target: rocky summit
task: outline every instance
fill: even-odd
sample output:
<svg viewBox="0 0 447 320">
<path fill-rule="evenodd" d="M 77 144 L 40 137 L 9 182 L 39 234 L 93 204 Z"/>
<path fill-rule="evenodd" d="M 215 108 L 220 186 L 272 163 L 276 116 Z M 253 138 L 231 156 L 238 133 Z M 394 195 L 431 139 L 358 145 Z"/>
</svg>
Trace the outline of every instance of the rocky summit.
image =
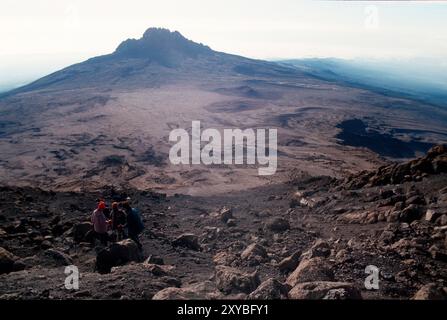
<svg viewBox="0 0 447 320">
<path fill-rule="evenodd" d="M 431 148 L 425 156 L 408 162 L 391 164 L 370 172 L 362 172 L 344 179 L 300 175 L 285 183 L 263 186 L 256 189 L 219 195 L 202 196 L 170 195 L 132 189 L 105 188 L 94 192 L 57 192 L 25 187 L 2 187 L 0 195 L 0 299 L 305 299 L 446 299 L 447 293 L 447 147 L 441 145 Z M 133 203 L 141 212 L 146 227 L 141 236 L 142 253 L 131 239 L 119 241 L 104 247 L 92 240 L 89 217 L 98 197 L 109 199 L 131 198 Z M 78 290 L 64 288 L 65 267 L 77 265 L 81 276 Z"/>
</svg>

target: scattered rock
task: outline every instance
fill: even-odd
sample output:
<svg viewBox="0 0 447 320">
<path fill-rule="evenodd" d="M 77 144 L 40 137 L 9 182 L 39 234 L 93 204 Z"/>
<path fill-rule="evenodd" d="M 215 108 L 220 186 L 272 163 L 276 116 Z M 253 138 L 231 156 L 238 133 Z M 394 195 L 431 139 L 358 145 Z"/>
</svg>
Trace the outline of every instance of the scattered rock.
<svg viewBox="0 0 447 320">
<path fill-rule="evenodd" d="M 329 264 L 326 259 L 319 257 L 308 259 L 302 260 L 298 266 L 292 274 L 291 273 L 285 282 L 292 287 L 299 283 L 314 281 L 333 281 L 333 273 Z"/>
<path fill-rule="evenodd" d="M 223 297 L 222 293 L 218 291 L 214 283 L 208 281 L 193 284 L 180 288 L 172 287 L 166 288 L 156 293 L 152 298 L 154 300 L 196 300 L 207 299 L 205 300 L 219 299 Z"/>
<path fill-rule="evenodd" d="M 418 290 L 412 298 L 414 300 L 443 300 L 447 298 L 446 295 L 446 291 L 441 288 L 439 288 L 436 284 L 432 283 L 423 286 Z"/>
<path fill-rule="evenodd" d="M 79 290 L 81 291 L 77 291 L 72 295 L 75 297 L 80 298 L 84 298 L 91 297 L 92 294 L 91 293 L 89 290 Z"/>
<path fill-rule="evenodd" d="M 153 264 L 145 262 L 143 264 L 146 269 L 154 275 L 158 277 L 163 276 L 168 276 L 174 268 L 174 266 L 164 265 Z"/>
<path fill-rule="evenodd" d="M 256 271 L 252 273 L 245 273 L 237 269 L 231 267 L 223 266 L 217 266 L 215 270 L 215 276 L 217 288 L 223 292 L 227 294 L 234 293 L 244 293 L 248 294 L 254 291 L 258 286 L 260 282 L 258 275 Z"/>
<path fill-rule="evenodd" d="M 218 253 L 213 257 L 213 262 L 217 265 L 225 265 L 230 266 L 236 259 L 236 255 L 234 254 L 223 251 Z"/>
<path fill-rule="evenodd" d="M 421 209 L 418 205 L 414 204 L 411 204 L 405 208 L 399 215 L 399 220 L 405 222 L 411 222 L 413 221 L 421 218 L 422 213 Z"/>
<path fill-rule="evenodd" d="M 267 230 L 269 230 L 275 232 L 282 232 L 287 230 L 291 228 L 290 227 L 289 221 L 283 218 L 279 217 L 277 217 L 267 222 L 265 226 Z"/>
<path fill-rule="evenodd" d="M 325 241 L 321 239 L 318 239 L 312 246 L 309 250 L 303 253 L 301 258 L 304 259 L 308 259 L 316 257 L 329 257 L 331 253 L 331 249 L 329 244 Z"/>
<path fill-rule="evenodd" d="M 309 300 L 330 299 L 362 299 L 360 292 L 352 283 L 319 281 L 312 282 L 300 283 L 295 286 L 289 291 L 288 295 L 290 299 L 305 299 Z"/>
<path fill-rule="evenodd" d="M 48 249 L 53 247 L 52 243 L 48 240 L 44 240 L 41 244 L 41 248 L 45 250 L 46 249 Z"/>
<path fill-rule="evenodd" d="M 287 285 L 283 284 L 275 279 L 270 278 L 260 284 L 256 290 L 251 293 L 248 297 L 249 299 L 264 300 L 269 300 L 273 299 L 277 300 L 282 299 L 288 299 L 288 292 L 289 288 Z"/>
<path fill-rule="evenodd" d="M 231 208 L 224 207 L 224 208 L 220 210 L 220 216 L 219 214 L 220 219 L 223 223 L 227 223 L 229 221 L 227 220 L 233 219 L 233 213 Z"/>
<path fill-rule="evenodd" d="M 199 251 L 200 249 L 200 245 L 197 236 L 191 233 L 185 233 L 176 238 L 172 243 L 173 246 L 180 247 L 184 247 L 192 250 Z"/>
<path fill-rule="evenodd" d="M 0 248 L 0 274 L 7 273 L 14 271 L 18 271 L 15 265 L 16 262 L 19 258 L 10 252 L 5 249 L 1 247 Z"/>
<path fill-rule="evenodd" d="M 72 231 L 74 241 L 79 242 L 91 242 L 93 234 L 92 235 L 93 227 L 92 223 L 88 222 L 82 222 L 84 223 L 80 223 L 73 226 Z"/>
<path fill-rule="evenodd" d="M 441 261 L 447 262 L 447 251 L 444 250 L 440 248 L 436 245 L 432 245 L 429 249 L 428 251 L 433 259 Z"/>
<path fill-rule="evenodd" d="M 436 220 L 436 223 L 441 226 L 446 226 L 447 224 L 447 214 L 444 214 Z"/>
<path fill-rule="evenodd" d="M 296 269 L 298 265 L 300 260 L 301 252 L 299 251 L 297 251 L 290 256 L 285 258 L 279 262 L 278 267 L 281 272 L 286 273 L 292 271 Z"/>
<path fill-rule="evenodd" d="M 405 203 L 408 205 L 414 204 L 417 205 L 425 205 L 426 203 L 424 198 L 420 195 L 415 195 L 406 199 Z"/>
<path fill-rule="evenodd" d="M 425 220 L 430 222 L 434 222 L 440 215 L 440 212 L 433 209 L 428 209 L 426 212 L 425 216 Z"/>
<path fill-rule="evenodd" d="M 44 253 L 44 254 L 52 259 L 57 265 L 61 266 L 65 266 L 70 265 L 73 263 L 71 257 L 66 254 L 58 250 L 54 249 L 47 249 Z"/>
<path fill-rule="evenodd" d="M 241 253 L 241 259 L 249 261 L 257 261 L 258 263 L 264 261 L 267 257 L 267 252 L 265 248 L 263 246 L 256 243 L 254 243 L 250 245 Z"/>
<path fill-rule="evenodd" d="M 335 256 L 335 259 L 337 263 L 341 263 L 341 264 L 352 261 L 352 257 L 351 257 L 346 249 L 342 249 L 338 251 Z"/>
<path fill-rule="evenodd" d="M 137 244 L 133 240 L 128 239 L 112 244 L 109 246 L 111 247 L 99 249 L 96 259 L 96 269 L 100 272 L 105 273 L 110 272 L 112 267 L 121 265 L 131 261 L 139 262 L 142 260 L 142 256 Z"/>
<path fill-rule="evenodd" d="M 164 261 L 163 258 L 157 256 L 151 255 L 145 260 L 145 263 L 149 264 L 153 264 L 164 265 Z"/>
</svg>

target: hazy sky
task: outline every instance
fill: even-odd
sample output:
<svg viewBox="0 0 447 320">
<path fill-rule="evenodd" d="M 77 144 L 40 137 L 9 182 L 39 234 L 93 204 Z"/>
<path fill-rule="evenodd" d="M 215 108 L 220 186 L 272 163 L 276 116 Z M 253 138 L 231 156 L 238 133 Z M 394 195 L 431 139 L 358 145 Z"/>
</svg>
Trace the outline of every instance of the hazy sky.
<svg viewBox="0 0 447 320">
<path fill-rule="evenodd" d="M 0 0 L 0 84 L 6 81 L 20 80 L 29 74 L 41 75 L 87 58 L 112 52 L 122 40 L 129 38 L 139 38 L 148 27 L 155 26 L 178 30 L 189 39 L 207 44 L 213 49 L 262 59 L 313 57 L 372 58 L 406 58 L 421 57 L 439 60 L 445 64 L 447 55 L 447 3 L 431 1 L 411 2 L 361 2 L 278 0 L 273 1 L 255 0 L 201 0 L 174 1 L 136 0 L 119 1 L 105 0 Z"/>
</svg>

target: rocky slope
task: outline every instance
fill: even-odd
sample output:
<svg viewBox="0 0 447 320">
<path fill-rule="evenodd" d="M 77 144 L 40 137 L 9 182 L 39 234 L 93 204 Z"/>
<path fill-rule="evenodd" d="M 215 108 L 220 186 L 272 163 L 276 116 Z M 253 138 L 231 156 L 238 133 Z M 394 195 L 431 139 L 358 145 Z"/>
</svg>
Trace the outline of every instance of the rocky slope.
<svg viewBox="0 0 447 320">
<path fill-rule="evenodd" d="M 430 150 L 425 157 L 405 163 L 388 165 L 372 172 L 356 174 L 346 179 L 309 176 L 298 172 L 292 176 L 289 183 L 273 185 L 215 196 L 194 196 L 176 195 L 168 197 L 147 191 L 108 189 L 92 193 L 54 192 L 30 188 L 2 187 L 0 195 L 0 299 L 103 299 L 191 299 L 198 298 L 213 299 L 228 298 L 251 299 L 390 299 L 445 299 L 447 282 L 447 147 L 439 146 Z M 98 196 L 118 200 L 130 195 L 133 205 L 141 209 L 147 227 L 142 235 L 143 254 L 139 253 L 133 241 L 125 241 L 103 248 L 90 244 L 88 218 Z M 67 290 L 64 286 L 64 267 L 72 264 L 78 266 L 81 273 L 79 290 Z M 365 286 L 366 266 L 375 266 L 379 272 L 378 290 L 368 290 Z"/>
</svg>

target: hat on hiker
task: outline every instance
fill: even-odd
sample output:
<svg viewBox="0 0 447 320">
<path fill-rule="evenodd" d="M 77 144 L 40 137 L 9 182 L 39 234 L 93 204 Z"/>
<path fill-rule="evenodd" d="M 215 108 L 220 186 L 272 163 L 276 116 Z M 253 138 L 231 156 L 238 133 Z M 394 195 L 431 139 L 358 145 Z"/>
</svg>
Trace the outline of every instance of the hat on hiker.
<svg viewBox="0 0 447 320">
<path fill-rule="evenodd" d="M 104 201 L 100 201 L 98 205 L 98 209 L 100 210 L 104 210 L 106 207 L 106 205 Z"/>
</svg>

